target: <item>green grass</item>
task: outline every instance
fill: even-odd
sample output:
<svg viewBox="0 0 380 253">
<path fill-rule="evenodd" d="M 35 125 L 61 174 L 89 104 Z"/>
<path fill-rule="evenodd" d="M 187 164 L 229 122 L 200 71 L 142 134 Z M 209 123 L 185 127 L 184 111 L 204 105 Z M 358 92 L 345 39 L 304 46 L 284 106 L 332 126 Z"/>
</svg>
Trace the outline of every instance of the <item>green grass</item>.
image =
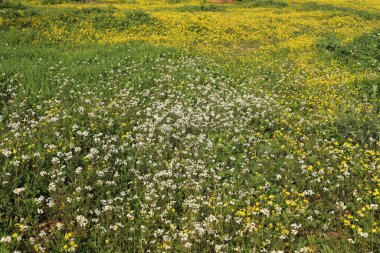
<svg viewBox="0 0 380 253">
<path fill-rule="evenodd" d="M 177 11 L 182 12 L 222 12 L 226 11 L 226 8 L 223 6 L 218 5 L 214 5 L 208 4 L 210 5 L 201 4 L 203 5 L 195 6 L 185 6 L 179 7 L 178 6 Z"/>
<path fill-rule="evenodd" d="M 173 49 L 168 49 L 164 50 L 160 48 L 148 47 L 143 44 L 138 43 L 124 46 L 92 46 L 88 48 L 72 49 L 44 48 L 20 46 L 15 48 L 8 48 L 0 49 L 0 56 L 2 60 L 2 70 L 5 74 L 2 82 L 7 83 L 15 76 L 19 75 L 18 83 L 29 84 L 23 86 L 22 93 L 26 92 L 28 97 L 32 99 L 36 97 L 37 93 L 41 93 L 49 97 L 56 93 L 57 86 L 51 85 L 51 71 L 48 70 L 53 67 L 64 68 L 66 77 L 81 83 L 90 83 L 109 78 L 110 72 L 125 57 L 131 57 L 136 60 L 139 59 L 146 69 L 151 69 L 154 63 L 149 59 L 155 55 L 159 55 L 160 53 L 171 52 L 180 55 Z M 125 81 L 125 85 L 130 85 L 129 81 L 133 81 L 132 84 L 135 84 L 143 78 L 151 79 L 155 73 L 146 73 L 140 72 L 133 76 L 129 76 L 119 82 L 121 84 Z M 74 68 L 79 64 L 83 68 Z"/>
<path fill-rule="evenodd" d="M 331 4 L 322 4 L 314 2 L 309 2 L 305 3 L 302 3 L 300 9 L 302 11 L 323 11 L 335 13 L 338 15 L 354 15 L 360 18 L 367 20 L 380 20 L 380 14 L 376 12 L 372 12 L 353 8 L 346 7 L 342 7 Z"/>
<path fill-rule="evenodd" d="M 262 7 L 282 8 L 289 6 L 287 2 L 276 0 L 241 0 L 237 2 L 248 3 L 245 6 L 253 8 Z"/>
<path fill-rule="evenodd" d="M 358 37 L 353 39 L 354 40 L 347 44 L 342 44 L 333 34 L 329 34 L 326 38 L 317 43 L 317 48 L 324 53 L 331 56 L 336 59 L 349 66 L 355 66 L 361 68 L 369 68 L 378 69 L 380 65 L 380 30 L 378 29 L 368 33 L 364 34 Z"/>
</svg>

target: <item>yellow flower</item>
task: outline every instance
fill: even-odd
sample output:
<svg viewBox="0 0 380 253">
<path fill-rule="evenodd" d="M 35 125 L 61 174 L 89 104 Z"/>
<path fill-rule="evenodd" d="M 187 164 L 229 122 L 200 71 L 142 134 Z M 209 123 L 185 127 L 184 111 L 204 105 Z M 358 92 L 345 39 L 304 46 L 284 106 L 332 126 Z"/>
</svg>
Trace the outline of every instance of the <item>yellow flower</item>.
<svg viewBox="0 0 380 253">
<path fill-rule="evenodd" d="M 241 210 L 237 211 L 236 214 L 238 216 L 242 216 L 243 218 L 246 214 L 245 211 Z"/>
<path fill-rule="evenodd" d="M 282 234 L 286 235 L 289 234 L 289 230 L 285 229 L 283 229 L 282 232 Z"/>
<path fill-rule="evenodd" d="M 70 239 L 72 237 L 72 233 L 66 233 L 64 237 L 64 238 L 66 241 Z"/>
<path fill-rule="evenodd" d="M 166 249 L 169 245 L 169 244 L 165 242 L 159 247 L 162 249 Z"/>
<path fill-rule="evenodd" d="M 78 246 L 73 239 L 71 242 L 70 240 L 70 244 L 71 248 L 75 248 L 74 249 L 78 247 Z"/>
</svg>

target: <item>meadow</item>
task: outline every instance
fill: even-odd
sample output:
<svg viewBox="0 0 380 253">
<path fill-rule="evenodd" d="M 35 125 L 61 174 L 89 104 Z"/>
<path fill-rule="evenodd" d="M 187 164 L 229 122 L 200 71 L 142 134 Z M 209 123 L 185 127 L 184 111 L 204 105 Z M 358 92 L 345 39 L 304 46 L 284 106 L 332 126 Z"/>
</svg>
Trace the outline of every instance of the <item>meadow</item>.
<svg viewBox="0 0 380 253">
<path fill-rule="evenodd" d="M 380 252 L 380 0 L 244 0 L 226 4 L 218 4 L 201 0 L 122 0 L 86 1 L 46 0 L 0 0 L 0 252 L 327 252 Z"/>
</svg>

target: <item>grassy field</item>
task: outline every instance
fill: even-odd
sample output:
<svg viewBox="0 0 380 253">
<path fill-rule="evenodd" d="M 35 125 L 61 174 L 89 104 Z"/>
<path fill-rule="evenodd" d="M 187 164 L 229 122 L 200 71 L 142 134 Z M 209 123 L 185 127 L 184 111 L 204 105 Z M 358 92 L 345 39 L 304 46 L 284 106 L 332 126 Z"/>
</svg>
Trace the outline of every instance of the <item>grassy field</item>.
<svg viewBox="0 0 380 253">
<path fill-rule="evenodd" d="M 0 0 L 0 252 L 316 252 L 380 252 L 380 0 L 304 0 L 246 0 L 228 4 L 213 4 L 206 1 L 156 0 L 138 0 L 75 2 L 60 0 Z"/>
</svg>

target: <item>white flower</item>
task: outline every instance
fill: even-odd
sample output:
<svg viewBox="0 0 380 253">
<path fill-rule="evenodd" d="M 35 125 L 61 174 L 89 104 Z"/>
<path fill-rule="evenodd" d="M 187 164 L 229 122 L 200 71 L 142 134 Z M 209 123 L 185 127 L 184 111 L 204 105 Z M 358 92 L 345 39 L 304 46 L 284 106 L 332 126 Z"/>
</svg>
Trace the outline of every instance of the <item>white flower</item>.
<svg viewBox="0 0 380 253">
<path fill-rule="evenodd" d="M 50 191 L 54 191 L 52 192 L 56 191 L 56 186 L 54 182 L 51 182 L 48 187 L 49 192 Z"/>
<path fill-rule="evenodd" d="M 14 193 L 18 195 L 19 194 L 23 192 L 24 190 L 25 192 L 25 188 L 21 187 L 23 188 L 15 188 L 13 191 Z"/>
<path fill-rule="evenodd" d="M 59 164 L 60 162 L 59 158 L 55 157 L 54 156 L 51 160 L 52 163 L 55 164 Z"/>
<path fill-rule="evenodd" d="M 61 230 L 64 226 L 64 224 L 59 222 L 57 223 L 56 224 L 57 230 Z"/>
<path fill-rule="evenodd" d="M 13 153 L 11 151 L 7 149 L 3 149 L 2 152 L 3 155 L 7 157 L 8 157 Z"/>
<path fill-rule="evenodd" d="M 4 236 L 6 237 L 2 237 L 0 240 L 0 243 L 10 243 L 12 239 L 11 240 L 11 236 Z"/>
<path fill-rule="evenodd" d="M 79 108 L 78 106 L 78 111 L 79 113 L 83 113 L 84 111 L 84 109 L 81 105 Z"/>
<path fill-rule="evenodd" d="M 49 198 L 47 201 L 48 208 L 49 207 L 53 207 L 55 205 L 54 200 L 53 200 Z"/>
<path fill-rule="evenodd" d="M 336 205 L 339 210 L 345 210 L 346 208 L 346 206 L 343 202 L 339 201 L 341 202 L 336 202 Z"/>
<path fill-rule="evenodd" d="M 76 218 L 77 221 L 81 227 L 85 227 L 87 225 L 88 221 L 84 216 L 80 215 L 79 214 Z"/>
<path fill-rule="evenodd" d="M 75 171 L 76 174 L 80 174 L 82 172 L 83 168 L 82 167 L 78 167 Z"/>
</svg>

